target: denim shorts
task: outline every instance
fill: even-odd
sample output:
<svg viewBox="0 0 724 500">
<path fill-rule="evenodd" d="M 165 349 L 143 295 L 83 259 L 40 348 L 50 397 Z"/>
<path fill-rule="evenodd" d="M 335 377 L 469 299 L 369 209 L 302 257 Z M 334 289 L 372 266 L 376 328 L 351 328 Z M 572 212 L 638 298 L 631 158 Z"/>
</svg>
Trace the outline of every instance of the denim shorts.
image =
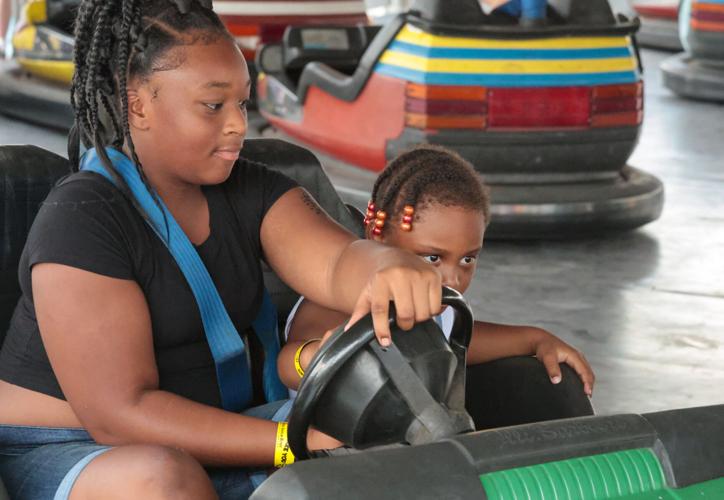
<svg viewBox="0 0 724 500">
<path fill-rule="evenodd" d="M 84 429 L 75 429 L 0 425 L 0 475 L 12 500 L 67 500 L 76 479 L 91 460 L 111 448 L 97 444 Z M 247 499 L 267 476 L 266 470 L 258 468 L 206 468 L 220 499 Z M 245 410 L 244 415 L 275 421 L 285 420 L 291 408 L 292 400 L 284 400 Z"/>
</svg>

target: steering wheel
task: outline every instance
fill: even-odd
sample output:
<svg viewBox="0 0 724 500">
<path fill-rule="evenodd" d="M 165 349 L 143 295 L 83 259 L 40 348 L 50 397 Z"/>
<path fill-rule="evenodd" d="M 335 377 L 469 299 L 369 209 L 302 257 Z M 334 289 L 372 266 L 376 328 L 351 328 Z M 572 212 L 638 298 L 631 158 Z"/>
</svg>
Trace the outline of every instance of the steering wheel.
<svg viewBox="0 0 724 500">
<path fill-rule="evenodd" d="M 316 406 L 325 390 L 343 365 L 358 352 L 369 347 L 377 356 L 405 401 L 412 408 L 439 417 L 444 410 L 432 397 L 394 344 L 386 349 L 380 346 L 375 336 L 371 315 L 368 314 L 345 332 L 342 325 L 336 330 L 312 360 L 302 381 L 289 417 L 289 444 L 297 460 L 311 457 L 305 441 L 310 427 Z M 472 334 L 473 320 L 472 312 L 461 294 L 451 288 L 443 287 L 442 303 L 453 308 L 455 312 L 455 319 L 449 340 L 450 348 L 459 360 L 458 365 L 462 365 L 462 376 L 455 379 L 454 383 L 461 385 L 457 399 L 463 398 L 460 405 L 464 405 L 464 396 L 462 392 L 464 377 L 465 354 Z M 439 431 L 449 435 L 473 429 L 468 424 L 469 416 L 465 413 L 468 418 L 444 428 Z M 394 308 L 391 302 L 389 321 L 391 327 L 396 325 Z M 443 420 L 451 420 L 444 415 Z M 397 378 L 394 372 L 398 372 Z"/>
</svg>

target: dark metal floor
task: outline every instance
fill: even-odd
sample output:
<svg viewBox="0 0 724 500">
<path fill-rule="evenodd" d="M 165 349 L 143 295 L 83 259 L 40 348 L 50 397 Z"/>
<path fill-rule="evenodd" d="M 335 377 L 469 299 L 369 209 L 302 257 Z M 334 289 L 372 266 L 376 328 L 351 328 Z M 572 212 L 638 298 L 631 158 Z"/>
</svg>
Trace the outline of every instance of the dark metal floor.
<svg viewBox="0 0 724 500">
<path fill-rule="evenodd" d="M 657 64 L 669 54 L 644 50 L 643 56 L 646 69 L 646 116 L 641 142 L 629 163 L 660 177 L 665 184 L 667 200 L 661 219 L 635 232 L 593 240 L 566 242 L 487 243 L 474 284 L 468 294 L 478 317 L 491 321 L 536 324 L 547 328 L 584 351 L 598 374 L 593 400 L 598 413 L 641 412 L 724 402 L 724 178 L 724 106 L 680 100 L 662 87 Z M 0 143 L 33 143 L 61 153 L 65 151 L 64 135 L 0 117 Z M 356 178 L 340 179 L 348 195 L 367 177 L 359 173 Z M 339 179 L 340 166 L 324 157 L 325 167 Z"/>
</svg>

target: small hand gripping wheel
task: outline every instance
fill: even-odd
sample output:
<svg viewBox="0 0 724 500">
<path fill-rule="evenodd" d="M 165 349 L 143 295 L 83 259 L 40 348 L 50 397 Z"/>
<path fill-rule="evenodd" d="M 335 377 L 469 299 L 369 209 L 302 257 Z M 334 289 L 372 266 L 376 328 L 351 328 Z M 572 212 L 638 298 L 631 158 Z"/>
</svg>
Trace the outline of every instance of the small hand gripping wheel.
<svg viewBox="0 0 724 500">
<path fill-rule="evenodd" d="M 356 449 L 395 443 L 423 444 L 457 434 L 474 430 L 473 422 L 464 407 L 465 383 L 465 357 L 472 333 L 473 313 L 459 292 L 443 287 L 443 304 L 452 307 L 456 313 L 449 343 L 433 319 L 417 324 L 411 331 L 403 331 L 396 325 L 394 307 L 390 308 L 390 325 L 393 341 L 390 347 L 382 349 L 375 336 L 370 314 L 345 331 L 340 326 L 313 358 L 301 383 L 289 420 L 289 443 L 297 459 L 310 458 L 310 453 L 305 443 L 310 425 Z"/>
</svg>

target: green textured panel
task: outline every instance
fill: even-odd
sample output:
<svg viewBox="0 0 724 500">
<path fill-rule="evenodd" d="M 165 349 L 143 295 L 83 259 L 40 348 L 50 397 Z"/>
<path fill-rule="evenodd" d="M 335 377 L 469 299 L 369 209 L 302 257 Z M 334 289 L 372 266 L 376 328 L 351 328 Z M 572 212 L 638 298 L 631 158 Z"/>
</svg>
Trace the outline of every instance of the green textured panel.
<svg viewBox="0 0 724 500">
<path fill-rule="evenodd" d="M 480 478 L 490 500 L 590 500 L 624 498 L 649 498 L 637 496 L 642 494 L 666 491 L 666 485 L 664 475 L 657 458 L 650 449 L 636 449 L 578 458 L 507 470 L 482 475 Z"/>
<path fill-rule="evenodd" d="M 692 485 L 688 487 L 679 489 L 666 489 L 654 492 L 624 497 L 627 500 L 719 500 L 724 499 L 724 478 L 717 479 Z"/>
</svg>

